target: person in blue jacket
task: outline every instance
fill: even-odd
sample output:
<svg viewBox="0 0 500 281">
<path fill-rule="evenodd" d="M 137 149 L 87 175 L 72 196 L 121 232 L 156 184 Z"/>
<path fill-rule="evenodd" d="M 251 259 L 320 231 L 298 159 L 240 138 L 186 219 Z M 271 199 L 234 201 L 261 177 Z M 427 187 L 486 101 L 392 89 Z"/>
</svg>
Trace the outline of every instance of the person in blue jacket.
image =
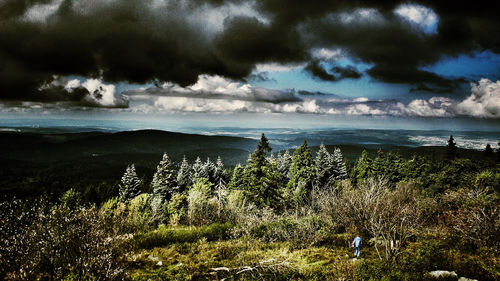
<svg viewBox="0 0 500 281">
<path fill-rule="evenodd" d="M 356 236 L 353 241 L 352 243 L 353 247 L 357 248 L 356 249 L 355 252 L 355 256 L 358 257 L 359 257 L 360 253 L 361 245 L 362 245 L 362 241 L 361 237 L 357 236 Z"/>
</svg>

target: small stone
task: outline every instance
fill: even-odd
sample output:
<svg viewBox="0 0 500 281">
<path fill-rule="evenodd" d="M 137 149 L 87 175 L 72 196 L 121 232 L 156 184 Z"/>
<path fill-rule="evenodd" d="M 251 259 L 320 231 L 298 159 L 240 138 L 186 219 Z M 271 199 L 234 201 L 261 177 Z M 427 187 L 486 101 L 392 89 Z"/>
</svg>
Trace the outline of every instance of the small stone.
<svg viewBox="0 0 500 281">
<path fill-rule="evenodd" d="M 479 281 L 476 279 L 472 279 L 464 277 L 461 277 L 457 280 L 460 281 Z"/>
<path fill-rule="evenodd" d="M 453 271 L 437 270 L 436 271 L 432 271 L 428 273 L 429 276 L 437 279 L 442 278 L 450 277 L 454 277 L 458 279 L 458 275 Z"/>
</svg>

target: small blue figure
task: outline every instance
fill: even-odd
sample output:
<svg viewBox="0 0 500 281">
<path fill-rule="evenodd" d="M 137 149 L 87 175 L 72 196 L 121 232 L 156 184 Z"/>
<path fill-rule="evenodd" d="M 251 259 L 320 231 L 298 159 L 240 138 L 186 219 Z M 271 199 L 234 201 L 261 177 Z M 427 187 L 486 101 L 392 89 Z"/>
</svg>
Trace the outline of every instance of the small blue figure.
<svg viewBox="0 0 500 281">
<path fill-rule="evenodd" d="M 358 237 L 355 237 L 352 243 L 353 247 L 354 247 L 356 248 L 355 252 L 355 256 L 358 257 L 359 257 L 360 253 L 361 245 L 362 245 L 362 241 L 361 237 L 357 236 Z"/>
</svg>

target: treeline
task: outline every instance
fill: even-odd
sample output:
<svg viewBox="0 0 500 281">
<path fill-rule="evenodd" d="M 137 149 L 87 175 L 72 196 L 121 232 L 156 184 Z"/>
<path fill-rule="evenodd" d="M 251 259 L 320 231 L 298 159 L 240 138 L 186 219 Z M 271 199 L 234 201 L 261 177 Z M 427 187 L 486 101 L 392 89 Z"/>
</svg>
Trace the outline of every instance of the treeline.
<svg viewBox="0 0 500 281">
<path fill-rule="evenodd" d="M 238 194 L 246 202 L 260 209 L 267 207 L 277 211 L 296 210 L 311 204 L 311 197 L 314 191 L 328 190 L 340 185 L 343 181 L 355 187 L 363 183 L 366 179 L 383 177 L 392 187 L 401 182 L 412 182 L 425 194 L 432 196 L 438 195 L 448 190 L 455 190 L 460 187 L 475 186 L 480 188 L 489 187 L 498 191 L 500 184 L 497 162 L 499 157 L 492 152 L 490 147 L 485 150 L 484 161 L 479 162 L 458 157 L 456 144 L 451 136 L 447 146 L 443 151 L 444 161 L 433 161 L 423 156 L 415 155 L 409 159 L 405 159 L 398 153 L 379 151 L 374 159 L 370 158 L 367 152 L 363 151 L 356 163 L 351 168 L 345 161 L 339 148 L 330 153 L 323 144 L 314 156 L 306 141 L 290 155 L 288 150 L 274 155 L 266 137 L 263 133 L 261 139 L 253 153 L 249 155 L 246 165 L 237 165 L 232 171 L 226 170 L 220 156 L 215 163 L 208 159 L 204 162 L 198 157 L 193 164 L 189 164 L 185 157 L 178 166 L 164 153 L 150 184 L 148 197 L 151 203 L 152 215 L 157 224 L 168 223 L 170 218 L 187 223 L 188 206 L 195 193 L 206 198 L 216 198 L 220 204 L 231 194 Z M 127 203 L 143 192 L 144 181 L 137 175 L 133 164 L 128 166 L 121 180 L 119 188 L 119 201 Z"/>
</svg>

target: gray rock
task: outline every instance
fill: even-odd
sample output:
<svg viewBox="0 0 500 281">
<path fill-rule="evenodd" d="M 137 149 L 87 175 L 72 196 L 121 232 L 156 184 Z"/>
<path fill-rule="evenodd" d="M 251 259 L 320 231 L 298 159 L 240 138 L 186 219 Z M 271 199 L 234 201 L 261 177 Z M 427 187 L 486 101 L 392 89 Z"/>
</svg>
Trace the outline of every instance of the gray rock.
<svg viewBox="0 0 500 281">
<path fill-rule="evenodd" d="M 461 277 L 457 280 L 460 281 L 479 281 L 476 279 L 472 279 L 464 277 Z"/>
<path fill-rule="evenodd" d="M 439 279 L 444 279 L 448 280 L 449 279 L 453 279 L 458 280 L 458 276 L 455 271 L 435 270 L 437 271 L 432 271 L 427 273 L 427 276 L 434 279 L 441 280 Z"/>
</svg>

